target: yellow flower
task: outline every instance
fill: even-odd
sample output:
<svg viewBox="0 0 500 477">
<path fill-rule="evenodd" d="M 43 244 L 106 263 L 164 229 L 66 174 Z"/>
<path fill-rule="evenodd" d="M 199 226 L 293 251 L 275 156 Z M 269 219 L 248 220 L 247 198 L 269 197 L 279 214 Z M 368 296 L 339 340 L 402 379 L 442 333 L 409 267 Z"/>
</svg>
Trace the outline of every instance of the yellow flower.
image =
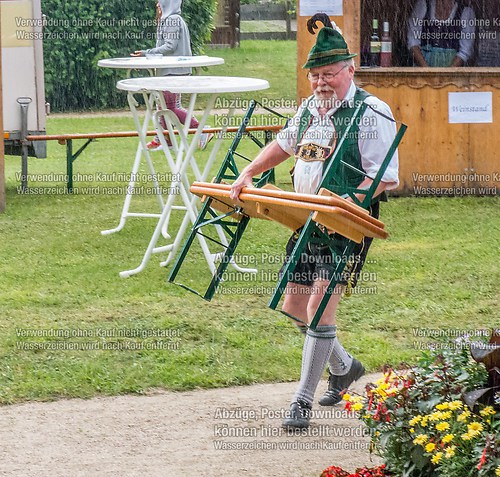
<svg viewBox="0 0 500 477">
<path fill-rule="evenodd" d="M 443 420 L 450 419 L 452 415 L 450 411 L 445 411 L 447 412 L 441 411 L 436 411 L 428 416 L 429 420 L 432 421 L 438 421 Z"/>
<path fill-rule="evenodd" d="M 343 396 L 343 400 L 348 401 L 350 400 L 351 396 L 347 393 L 346 392 Z"/>
<path fill-rule="evenodd" d="M 495 471 L 495 475 L 499 477 L 500 477 L 500 466 L 498 466 Z"/>
<path fill-rule="evenodd" d="M 454 437 L 454 435 L 452 434 L 448 434 L 444 436 L 442 440 L 443 443 L 448 443 L 452 441 Z"/>
<path fill-rule="evenodd" d="M 496 413 L 493 407 L 491 406 L 487 406 L 481 410 L 480 413 L 481 416 L 486 417 L 490 415 L 494 415 Z"/>
<path fill-rule="evenodd" d="M 414 444 L 418 445 L 422 445 L 428 440 L 428 436 L 425 434 L 419 434 L 413 441 Z"/>
<path fill-rule="evenodd" d="M 443 455 L 443 452 L 438 452 L 432 457 L 431 462 L 434 464 L 438 464 L 441 459 Z"/>
<path fill-rule="evenodd" d="M 481 423 L 477 422 L 473 422 L 469 424 L 468 425 L 468 432 L 475 435 L 480 433 L 483 429 L 483 427 Z"/>
<path fill-rule="evenodd" d="M 424 416 L 420 422 L 420 426 L 423 427 L 427 427 L 428 423 L 428 416 Z"/>
<path fill-rule="evenodd" d="M 468 433 L 465 433 L 461 435 L 462 440 L 463 440 L 467 441 L 472 439 L 473 436 L 472 436 L 469 431 Z"/>
<path fill-rule="evenodd" d="M 449 407 L 449 403 L 445 402 L 443 403 L 441 403 L 435 406 L 437 410 L 447 410 Z"/>
<path fill-rule="evenodd" d="M 463 405 L 463 403 L 462 402 L 457 400 L 458 401 L 453 401 L 449 403 L 449 409 L 453 411 L 454 410 L 462 409 Z"/>
<path fill-rule="evenodd" d="M 428 443 L 425 447 L 425 451 L 429 453 L 435 450 L 436 446 L 436 444 L 434 443 Z"/>
<path fill-rule="evenodd" d="M 358 411 L 362 409 L 363 407 L 364 406 L 360 403 L 359 402 L 355 403 L 352 407 L 352 408 L 354 411 Z"/>
<path fill-rule="evenodd" d="M 448 459 L 454 456 L 455 454 L 455 452 L 456 446 L 453 445 L 446 449 L 445 456 Z"/>
<path fill-rule="evenodd" d="M 442 414 L 441 411 L 436 411 L 428 416 L 428 420 L 431 421 L 431 422 L 440 420 L 441 414 Z"/>
<path fill-rule="evenodd" d="M 415 430 L 413 427 L 409 429 L 409 431 L 412 435 L 415 431 Z"/>
<path fill-rule="evenodd" d="M 469 410 L 466 410 L 461 413 L 461 414 L 457 416 L 457 421 L 460 422 L 466 422 L 470 416 L 471 414 Z"/>
<path fill-rule="evenodd" d="M 421 421 L 422 417 L 421 415 L 418 415 L 414 417 L 409 421 L 409 425 L 411 426 L 414 426 L 419 422 Z"/>
<path fill-rule="evenodd" d="M 445 422 L 440 422 L 435 426 L 438 431 L 444 431 L 449 429 L 450 427 L 449 423 Z"/>
</svg>

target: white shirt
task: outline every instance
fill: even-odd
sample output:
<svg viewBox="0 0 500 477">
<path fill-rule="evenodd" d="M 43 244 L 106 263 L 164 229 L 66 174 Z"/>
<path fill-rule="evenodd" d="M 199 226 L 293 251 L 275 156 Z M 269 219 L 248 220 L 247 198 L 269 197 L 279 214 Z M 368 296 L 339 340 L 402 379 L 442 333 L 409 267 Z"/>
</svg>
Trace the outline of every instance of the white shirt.
<svg viewBox="0 0 500 477">
<path fill-rule="evenodd" d="M 368 106 L 362 116 L 359 127 L 358 145 L 363 169 L 370 178 L 374 178 L 380 167 L 396 135 L 396 127 L 395 123 L 378 114 Z M 303 135 L 301 143 L 313 143 L 323 146 L 328 146 L 333 130 L 333 125 L 329 118 L 338 108 L 331 108 L 325 116 L 320 116 L 314 101 L 308 107 L 311 113 L 311 123 Z M 295 164 L 294 179 L 295 192 L 314 194 L 317 190 L 323 174 L 323 161 L 305 161 L 298 159 Z M 279 132 L 276 139 L 279 146 L 290 155 L 294 155 L 296 150 L 298 131 L 302 112 L 307 105 L 307 98 L 301 105 L 294 117 L 290 119 L 287 128 Z M 383 182 L 390 183 L 386 190 L 394 189 L 399 185 L 398 172 L 398 154 L 397 149 L 382 178 Z M 393 119 L 392 112 L 387 104 L 374 96 L 370 96 L 364 101 L 376 110 Z M 356 91 L 356 87 L 353 81 L 343 101 L 352 101 Z"/>
<path fill-rule="evenodd" d="M 465 62 L 470 59 L 474 51 L 475 25 L 475 14 L 471 7 L 465 7 L 462 12 L 460 23 L 462 27 L 462 33 L 459 40 L 459 52 L 456 54 Z M 421 46 L 421 38 L 423 26 L 422 20 L 425 19 L 427 7 L 426 0 L 418 0 L 415 6 L 411 17 L 408 22 L 408 35 L 407 42 L 409 50 L 415 46 Z M 435 16 L 436 0 L 430 0 L 430 6 L 429 19 L 446 24 L 450 23 L 453 19 L 458 7 L 456 2 L 453 8 L 448 19 L 440 21 Z M 455 23 L 459 20 L 455 19 Z"/>
</svg>

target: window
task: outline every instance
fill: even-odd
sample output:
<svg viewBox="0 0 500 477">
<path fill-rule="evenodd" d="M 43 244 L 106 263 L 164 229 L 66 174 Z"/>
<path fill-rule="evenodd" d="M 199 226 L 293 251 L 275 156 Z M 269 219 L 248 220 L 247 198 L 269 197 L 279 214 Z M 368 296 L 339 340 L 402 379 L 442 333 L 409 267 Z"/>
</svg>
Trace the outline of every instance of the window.
<svg viewBox="0 0 500 477">
<path fill-rule="evenodd" d="M 416 66 L 413 52 L 409 48 L 411 39 L 416 38 L 416 43 L 424 44 L 425 51 L 440 49 L 448 50 L 459 44 L 460 52 L 458 56 L 465 58 L 463 66 L 500 67 L 500 2 L 491 0 L 456 0 L 456 5 L 447 21 L 434 22 L 427 12 L 428 4 L 431 12 L 435 12 L 435 3 L 441 0 L 411 0 L 403 2 L 396 0 L 362 0 L 361 5 L 360 47 L 361 51 L 361 66 L 373 66 L 373 58 L 370 54 L 370 45 L 377 42 L 377 37 L 373 38 L 373 19 L 378 20 L 378 41 L 383 42 L 384 23 L 388 22 L 392 51 L 390 67 L 409 67 Z M 414 18 L 413 13 L 417 11 L 424 12 L 424 18 Z M 434 66 L 449 66 L 447 59 Z M 382 44 L 382 51 L 388 48 Z M 466 39 L 461 44 L 459 39 Z"/>
</svg>

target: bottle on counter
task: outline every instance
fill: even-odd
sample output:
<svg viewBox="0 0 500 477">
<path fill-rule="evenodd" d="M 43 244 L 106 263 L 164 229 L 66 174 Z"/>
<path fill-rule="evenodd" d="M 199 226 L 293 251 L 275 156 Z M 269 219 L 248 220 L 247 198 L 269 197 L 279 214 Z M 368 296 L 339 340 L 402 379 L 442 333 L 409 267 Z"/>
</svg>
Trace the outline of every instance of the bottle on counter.
<svg viewBox="0 0 500 477">
<path fill-rule="evenodd" d="M 378 20 L 373 18 L 373 28 L 372 35 L 370 39 L 370 66 L 375 67 L 380 66 L 380 61 L 381 43 L 380 38 L 378 32 Z"/>
<path fill-rule="evenodd" d="M 389 29 L 389 22 L 383 22 L 383 32 L 381 41 L 380 60 L 380 67 L 392 67 L 392 40 L 390 36 Z"/>
<path fill-rule="evenodd" d="M 366 38 L 361 47 L 361 66 L 364 67 L 369 67 L 370 65 L 370 42 L 368 38 Z"/>
</svg>

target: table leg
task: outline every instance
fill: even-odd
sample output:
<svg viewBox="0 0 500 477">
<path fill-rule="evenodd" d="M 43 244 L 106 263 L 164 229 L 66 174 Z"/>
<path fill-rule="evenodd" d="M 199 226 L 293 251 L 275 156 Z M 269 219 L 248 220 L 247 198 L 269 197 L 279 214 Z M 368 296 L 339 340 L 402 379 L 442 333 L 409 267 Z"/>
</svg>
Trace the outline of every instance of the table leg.
<svg viewBox="0 0 500 477">
<path fill-rule="evenodd" d="M 162 95 L 160 99 L 162 104 L 162 108 L 153 114 L 153 123 L 156 130 L 170 170 L 174 176 L 179 168 L 178 165 L 182 158 L 182 151 L 185 146 L 183 142 L 179 144 L 174 131 L 178 131 L 180 135 L 183 127 L 176 115 L 171 111 L 167 109 Z M 171 214 L 169 213 L 164 222 L 162 230 L 162 235 L 166 238 L 170 238 L 168 231 L 168 227 Z M 171 145 L 170 148 L 162 132 L 163 128 L 160 121 L 161 116 L 165 121 L 166 127 L 169 133 L 169 141 Z M 172 205 L 170 210 L 186 210 L 185 206 L 178 206 Z M 187 190 L 189 190 L 189 183 L 187 177 L 181 177 Z M 174 152 L 176 159 L 174 160 L 171 150 Z"/>
<path fill-rule="evenodd" d="M 194 152 L 200 138 L 216 99 L 217 95 L 211 95 L 204 113 L 200 121 L 196 132 L 190 143 L 187 138 L 187 134 L 189 127 L 188 121 L 192 116 L 196 98 L 196 94 L 191 95 L 190 103 L 187 115 L 186 123 L 182 129 L 178 128 L 181 148 L 185 148 L 186 152 L 183 158 L 181 153 L 178 157 L 177 165 L 181 161 L 181 170 L 186 171 L 188 164 L 193 169 L 196 180 L 201 181 L 205 180 L 209 173 L 221 145 L 227 126 L 223 128 L 222 132 L 215 142 L 210 155 L 205 166 L 203 173 L 201 173 L 194 157 Z M 196 206 L 197 198 L 192 196 L 185 203 L 188 210 L 184 217 L 180 227 L 177 233 L 172 247 L 164 247 L 157 251 L 168 251 L 169 253 L 166 260 L 159 265 L 164 266 L 168 265 L 176 255 L 179 249 L 190 220 L 194 223 L 198 213 Z M 208 245 L 204 237 L 198 235 L 199 242 L 206 260 L 212 273 L 215 273 L 216 269 L 214 262 L 215 255 L 210 252 Z M 186 178 L 185 171 L 179 175 Z M 219 233 L 219 237 L 225 239 L 225 237 Z M 229 114 L 233 114 L 235 109 L 232 109 Z"/>
<path fill-rule="evenodd" d="M 228 119 L 219 136 L 215 141 L 209 157 L 202 172 L 200 170 L 194 157 L 191 157 L 190 163 L 197 181 L 206 181 L 221 146 L 231 118 L 234 114 L 234 108 L 230 108 L 227 115 Z M 180 247 L 181 242 L 189 223 L 190 216 L 186 214 L 175 238 L 173 246 L 164 247 L 157 251 L 170 251 L 166 260 L 159 265 L 163 266 L 167 266 L 175 257 Z M 215 262 L 220 253 L 211 253 L 205 239 L 201 236 L 197 236 L 205 256 L 205 258 L 212 272 L 215 273 Z M 238 271 L 242 273 L 257 273 L 257 269 L 239 267 L 232 259 L 230 265 Z M 217 225 L 215 227 L 220 240 L 225 246 L 229 245 L 227 239 L 221 226 Z M 189 145 L 185 134 L 180 134 L 180 140 L 188 150 Z M 197 215 L 196 205 L 197 198 L 193 197 L 190 204 L 195 213 L 195 219 Z M 208 117 L 203 117 L 199 127 L 202 131 Z M 216 95 L 212 95 L 215 104 Z M 190 105 L 190 111 L 195 106 Z M 180 132 L 180 126 L 176 127 Z M 194 223 L 192 217 L 190 222 Z"/>
<path fill-rule="evenodd" d="M 206 181 L 210 172 L 212 166 L 216 158 L 228 127 L 231 122 L 231 119 L 234 115 L 235 109 L 231 107 L 228 111 L 226 124 L 222 130 L 219 138 L 217 138 L 205 167 L 201 174 L 198 172 L 197 181 Z M 257 273 L 258 269 L 248 268 L 243 268 L 237 265 L 233 258 L 231 258 L 230 265 L 239 272 L 244 273 Z M 229 246 L 229 244 L 222 228 L 220 225 L 216 225 L 215 227 L 220 240 L 225 246 Z M 219 254 L 214 254 L 210 253 L 210 260 L 214 262 Z M 174 256 L 170 259 L 173 260 Z M 209 262 L 207 258 L 207 262 Z"/>
<path fill-rule="evenodd" d="M 205 181 L 208 176 L 219 151 L 230 121 L 227 121 L 220 134 L 216 139 L 207 161 L 202 171 L 198 166 L 194 154 L 210 113 L 215 103 L 217 94 L 211 95 L 206 108 L 200 120 L 195 134 L 188 141 L 189 123 L 193 113 L 197 95 L 192 93 L 187 114 L 186 124 L 181 125 L 178 119 L 172 111 L 167 110 L 163 96 L 160 92 L 156 92 L 155 100 L 161 105 L 161 110 L 151 114 L 163 150 L 169 167 L 174 175 L 170 186 L 171 190 L 179 190 L 183 205 L 174 205 L 176 194 L 169 194 L 164 204 L 156 226 L 140 265 L 134 269 L 120 272 L 120 277 L 128 277 L 138 273 L 144 269 L 153 253 L 169 252 L 166 260 L 160 266 L 167 266 L 177 254 L 189 223 L 195 223 L 198 213 L 196 205 L 197 197 L 192 196 L 189 192 L 189 180 L 187 176 L 187 170 L 190 165 L 197 181 Z M 186 211 L 176 235 L 172 244 L 156 247 L 160 234 L 169 237 L 167 230 L 172 210 L 181 210 Z M 216 273 L 215 261 L 220 254 L 211 253 L 205 238 L 198 234 L 198 239 L 203 253 L 212 274 Z M 163 115 L 170 135 L 171 149 L 167 145 L 159 119 Z M 145 145 L 145 130 L 140 138 L 142 146 L 146 151 L 145 155 L 152 170 L 154 170 L 150 157 Z M 227 246 L 228 242 L 222 227 L 216 226 L 217 233 L 222 243 Z M 241 268 L 232 260 L 231 265 L 240 272 L 255 273 L 258 270 Z M 234 107 L 228 111 L 228 120 L 234 115 Z M 178 130 L 178 139 L 174 134 L 174 130 Z M 130 109 L 134 112 L 133 104 Z"/>
<path fill-rule="evenodd" d="M 134 269 L 120 272 L 120 277 L 128 277 L 140 272 L 144 269 L 152 254 L 167 250 L 171 250 L 175 254 L 179 247 L 189 219 L 194 223 L 196 219 L 196 215 L 185 187 L 182 178 L 186 176 L 187 169 L 191 162 L 202 130 L 211 111 L 215 102 L 216 95 L 212 95 L 209 100 L 207 107 L 202 117 L 197 130 L 189 145 L 183 129 L 179 130 L 179 137 L 181 137 L 181 144 L 177 151 L 177 157 L 175 162 L 174 179 L 171 184 L 172 191 L 179 188 L 184 204 L 187 210 L 181 228 L 177 233 L 173 244 L 156 248 L 156 244 L 163 228 L 165 222 L 170 215 L 176 196 L 173 194 L 169 195 L 163 209 L 155 229 L 139 266 Z M 160 135 L 160 141 L 163 141 L 163 149 L 169 165 L 173 159 L 165 142 L 157 120 L 156 128 Z M 199 237 L 204 254 L 211 269 L 215 270 L 214 264 L 209 262 L 210 253 L 204 239 Z M 170 115 L 166 114 L 165 117 L 169 133 L 172 128 Z M 190 103 L 190 109 L 194 108 L 195 99 Z M 161 97 L 157 98 L 164 107 L 164 102 Z M 184 146 L 188 149 L 184 153 Z M 144 140 L 144 136 L 140 139 Z"/>
<path fill-rule="evenodd" d="M 137 103 L 134 99 L 133 94 L 129 93 L 128 100 L 140 139 L 137 149 L 125 198 L 118 226 L 112 229 L 101 231 L 101 235 L 108 235 L 122 230 L 128 217 L 148 217 L 159 218 L 161 214 L 139 213 L 133 213 L 129 212 L 131 202 L 134 192 L 136 182 L 143 153 L 144 153 L 152 175 L 155 177 L 156 174 L 148 151 L 146 145 L 148 127 L 152 114 L 152 109 L 155 103 L 155 99 L 153 95 L 145 96 L 146 110 L 144 121 L 141 125 L 137 110 Z M 161 194 L 158 182 L 154 179 L 153 184 L 155 188 L 158 201 L 161 212 L 164 204 Z"/>
</svg>

